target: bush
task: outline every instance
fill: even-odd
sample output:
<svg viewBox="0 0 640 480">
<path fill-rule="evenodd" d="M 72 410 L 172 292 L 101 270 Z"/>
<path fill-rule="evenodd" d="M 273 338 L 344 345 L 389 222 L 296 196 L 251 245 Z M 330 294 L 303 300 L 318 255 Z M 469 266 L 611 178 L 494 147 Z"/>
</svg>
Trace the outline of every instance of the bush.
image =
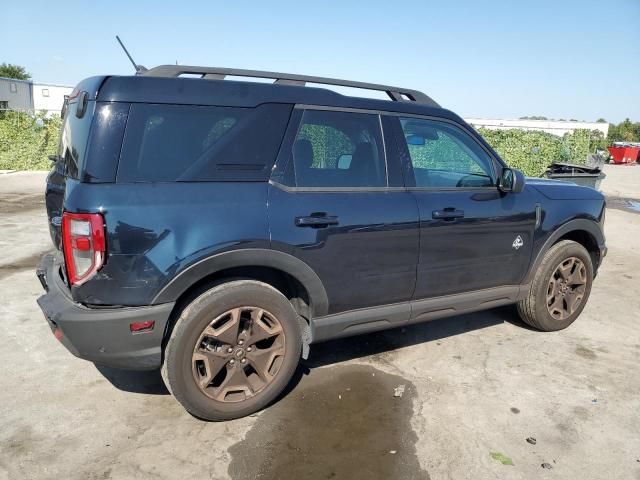
<svg viewBox="0 0 640 480">
<path fill-rule="evenodd" d="M 606 141 L 600 131 L 577 130 L 572 134 L 566 133 L 563 138 L 544 132 L 529 131 L 516 129 L 502 130 L 492 130 L 481 128 L 477 130 L 497 152 L 508 165 L 523 171 L 525 175 L 537 177 L 541 175 L 552 162 L 562 162 L 578 164 L 586 164 L 589 153 L 594 153 L 596 149 L 606 147 Z"/>
<path fill-rule="evenodd" d="M 39 113 L 32 115 L 24 112 L 8 111 L 0 114 L 0 169 L 21 170 L 47 170 L 51 167 L 47 156 L 57 152 L 61 123 L 59 115 L 47 119 L 44 113 Z"/>
</svg>

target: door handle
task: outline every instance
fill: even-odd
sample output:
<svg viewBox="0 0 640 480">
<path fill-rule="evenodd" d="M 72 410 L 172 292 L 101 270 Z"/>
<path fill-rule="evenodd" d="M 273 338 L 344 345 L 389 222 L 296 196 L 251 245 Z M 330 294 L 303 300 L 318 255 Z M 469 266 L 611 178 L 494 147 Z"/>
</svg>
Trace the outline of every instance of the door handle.
<svg viewBox="0 0 640 480">
<path fill-rule="evenodd" d="M 305 227 L 320 228 L 332 225 L 339 225 L 338 216 L 320 215 L 315 215 L 311 214 L 313 215 L 307 216 L 295 217 L 295 225 L 299 227 Z"/>
<path fill-rule="evenodd" d="M 449 207 L 441 210 L 434 210 L 432 213 L 432 218 L 442 220 L 449 220 L 459 218 L 464 218 L 464 211 Z"/>
</svg>

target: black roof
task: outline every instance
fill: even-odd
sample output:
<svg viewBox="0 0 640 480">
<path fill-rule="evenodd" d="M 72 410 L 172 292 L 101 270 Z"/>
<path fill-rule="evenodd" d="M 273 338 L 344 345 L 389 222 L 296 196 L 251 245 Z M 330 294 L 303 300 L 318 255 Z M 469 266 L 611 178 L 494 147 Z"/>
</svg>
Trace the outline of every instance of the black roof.
<svg viewBox="0 0 640 480">
<path fill-rule="evenodd" d="M 445 117 L 457 121 L 462 121 L 457 115 L 441 107 L 422 92 L 398 87 L 288 74 L 229 69 L 215 69 L 206 67 L 163 66 L 145 72 L 141 75 L 89 77 L 83 81 L 75 88 L 89 92 L 89 98 L 104 101 L 142 103 L 161 103 L 253 107 L 265 103 L 284 103 L 316 105 L 343 108 L 351 108 Z M 305 82 L 345 86 L 384 91 L 390 96 L 390 100 L 381 100 L 343 95 L 328 89 L 304 86 Z M 216 79 L 216 75 L 224 79 L 227 73 L 203 73 L 201 78 L 180 77 L 178 72 L 190 73 L 194 68 L 217 72 L 224 71 L 231 75 L 251 76 L 277 79 L 274 83 L 267 83 Z"/>
<path fill-rule="evenodd" d="M 312 83 L 348 87 L 385 92 L 392 101 L 400 101 L 418 102 L 429 106 L 440 107 L 435 101 L 421 91 L 400 87 L 324 77 L 267 71 L 214 67 L 177 65 L 162 65 L 148 70 L 144 68 L 138 71 L 138 75 L 175 78 L 187 75 L 195 76 L 197 78 L 215 80 L 223 80 L 230 76 L 237 76 L 253 78 L 271 79 L 277 84 L 304 86 L 308 83 Z"/>
</svg>

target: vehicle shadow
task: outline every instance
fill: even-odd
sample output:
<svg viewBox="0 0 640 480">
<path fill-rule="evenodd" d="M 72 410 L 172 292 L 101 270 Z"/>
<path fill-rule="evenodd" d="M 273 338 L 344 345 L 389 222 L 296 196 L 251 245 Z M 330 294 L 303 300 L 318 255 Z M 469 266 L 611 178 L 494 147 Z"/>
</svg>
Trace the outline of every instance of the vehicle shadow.
<svg viewBox="0 0 640 480">
<path fill-rule="evenodd" d="M 98 371 L 114 386 L 120 390 L 132 393 L 138 393 L 152 395 L 170 395 L 162 379 L 159 369 L 144 371 L 124 370 L 95 364 Z"/>
<path fill-rule="evenodd" d="M 309 358 L 301 363 L 294 376 L 285 390 L 278 398 L 276 402 L 285 397 L 292 391 L 304 376 L 309 374 L 312 369 L 379 354 L 405 347 L 431 342 L 485 328 L 507 322 L 525 328 L 530 328 L 520 321 L 513 305 L 478 312 L 435 320 L 424 323 L 397 327 L 393 329 L 334 340 L 312 345 Z M 160 370 L 144 371 L 131 371 L 96 365 L 99 372 L 114 386 L 122 391 L 152 395 L 168 395 L 169 393 L 161 377 Z"/>
</svg>

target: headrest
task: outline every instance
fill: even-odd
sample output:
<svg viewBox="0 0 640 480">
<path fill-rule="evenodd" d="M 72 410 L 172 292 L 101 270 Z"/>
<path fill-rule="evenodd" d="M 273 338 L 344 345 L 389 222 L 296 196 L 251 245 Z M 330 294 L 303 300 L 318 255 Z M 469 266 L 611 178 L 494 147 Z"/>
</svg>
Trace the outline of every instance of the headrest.
<svg viewBox="0 0 640 480">
<path fill-rule="evenodd" d="M 350 168 L 355 169 L 362 171 L 367 171 L 374 162 L 373 148 L 370 142 L 362 142 L 357 145 L 352 157 Z"/>
<path fill-rule="evenodd" d="M 306 168 L 310 168 L 312 166 L 314 157 L 312 144 L 309 140 L 305 139 L 299 139 L 294 142 L 293 148 L 293 154 L 294 160 L 296 167 Z"/>
</svg>

